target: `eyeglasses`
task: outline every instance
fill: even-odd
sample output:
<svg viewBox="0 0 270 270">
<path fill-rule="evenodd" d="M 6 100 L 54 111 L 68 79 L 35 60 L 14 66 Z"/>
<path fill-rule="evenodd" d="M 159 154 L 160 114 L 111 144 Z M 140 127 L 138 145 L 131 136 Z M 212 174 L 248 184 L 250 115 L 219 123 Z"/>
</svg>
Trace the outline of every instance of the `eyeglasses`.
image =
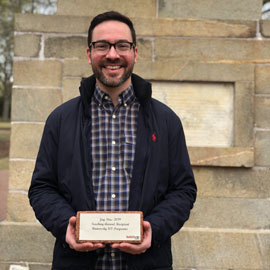
<svg viewBox="0 0 270 270">
<path fill-rule="evenodd" d="M 95 42 L 91 42 L 89 46 L 90 48 L 91 46 L 94 48 L 95 52 L 101 55 L 106 55 L 110 50 L 112 46 L 115 48 L 116 52 L 120 55 L 124 55 L 128 54 L 133 47 L 135 47 L 135 44 L 131 42 L 125 41 L 119 41 L 115 43 L 111 43 L 107 41 L 97 41 Z"/>
</svg>

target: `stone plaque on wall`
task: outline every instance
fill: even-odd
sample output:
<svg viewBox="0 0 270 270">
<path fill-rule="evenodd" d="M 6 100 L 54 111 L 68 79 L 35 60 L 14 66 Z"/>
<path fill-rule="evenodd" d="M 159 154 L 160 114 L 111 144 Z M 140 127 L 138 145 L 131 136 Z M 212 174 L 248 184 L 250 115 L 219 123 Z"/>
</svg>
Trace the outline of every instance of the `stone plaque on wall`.
<svg viewBox="0 0 270 270">
<path fill-rule="evenodd" d="M 153 82 L 153 97 L 168 105 L 181 119 L 184 129 L 188 146 L 197 146 L 201 147 L 205 146 L 218 147 L 230 147 L 233 145 L 234 107 L 234 85 L 231 83 L 197 83 L 185 82 Z"/>
</svg>

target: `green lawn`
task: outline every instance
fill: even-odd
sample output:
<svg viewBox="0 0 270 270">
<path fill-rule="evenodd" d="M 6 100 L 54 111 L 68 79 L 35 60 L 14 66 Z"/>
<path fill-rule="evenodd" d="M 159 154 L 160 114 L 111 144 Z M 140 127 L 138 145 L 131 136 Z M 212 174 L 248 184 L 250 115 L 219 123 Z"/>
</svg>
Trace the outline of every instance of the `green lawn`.
<svg viewBox="0 0 270 270">
<path fill-rule="evenodd" d="M 8 158 L 10 134 L 10 123 L 4 122 L 0 122 L 0 161 L 0 170 L 8 170 L 9 158 Z"/>
<path fill-rule="evenodd" d="M 4 129 L 0 128 L 0 141 L 4 141 L 4 140 L 6 141 L 10 139 L 10 129 Z"/>
<path fill-rule="evenodd" d="M 9 166 L 9 158 L 8 157 L 0 159 L 0 170 L 8 170 Z"/>
<path fill-rule="evenodd" d="M 0 122 L 0 129 L 6 128 L 10 129 L 11 125 L 10 122 Z"/>
</svg>

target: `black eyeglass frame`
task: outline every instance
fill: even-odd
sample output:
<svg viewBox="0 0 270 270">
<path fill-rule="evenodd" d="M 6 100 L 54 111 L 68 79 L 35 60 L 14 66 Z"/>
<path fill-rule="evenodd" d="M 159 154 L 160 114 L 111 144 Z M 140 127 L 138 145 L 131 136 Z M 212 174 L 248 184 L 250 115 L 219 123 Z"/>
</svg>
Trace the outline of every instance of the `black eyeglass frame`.
<svg viewBox="0 0 270 270">
<path fill-rule="evenodd" d="M 108 52 L 109 52 L 112 46 L 113 46 L 116 51 L 118 52 L 118 50 L 116 48 L 117 44 L 124 43 L 128 44 L 130 45 L 130 49 L 131 51 L 132 47 L 134 48 L 137 46 L 132 42 L 131 42 L 124 40 L 120 40 L 114 43 L 108 42 L 110 41 L 102 40 L 97 40 L 99 41 L 91 42 L 89 45 L 90 50 L 93 45 L 94 50 L 95 48 L 95 44 L 100 43 L 105 43 L 109 45 L 109 47 Z"/>
</svg>

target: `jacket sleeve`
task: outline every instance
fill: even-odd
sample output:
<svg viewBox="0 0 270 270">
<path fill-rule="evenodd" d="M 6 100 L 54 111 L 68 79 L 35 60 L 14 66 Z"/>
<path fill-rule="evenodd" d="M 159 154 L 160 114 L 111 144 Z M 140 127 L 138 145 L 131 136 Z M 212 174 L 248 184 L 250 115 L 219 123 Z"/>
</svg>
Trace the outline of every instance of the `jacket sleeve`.
<svg viewBox="0 0 270 270">
<path fill-rule="evenodd" d="M 55 237 L 64 242 L 69 218 L 75 215 L 75 212 L 65 198 L 61 194 L 59 190 L 57 167 L 58 148 L 60 124 L 60 116 L 53 112 L 47 119 L 43 133 L 34 171 L 33 174 L 31 183 L 28 194 L 31 206 L 32 206 L 37 218 L 46 229 L 52 233 Z"/>
<path fill-rule="evenodd" d="M 150 222 L 152 229 L 152 243 L 157 246 L 169 238 L 180 229 L 189 218 L 190 212 L 196 199 L 196 195 L 197 189 L 187 150 L 183 128 L 179 118 L 175 115 L 173 115 L 168 122 L 167 128 L 168 136 L 168 144 L 166 144 L 168 148 L 168 179 L 161 179 L 163 183 L 159 183 L 159 190 L 162 185 L 166 186 L 163 189 L 164 192 L 156 197 L 157 202 L 150 214 L 144 219 Z"/>
</svg>

